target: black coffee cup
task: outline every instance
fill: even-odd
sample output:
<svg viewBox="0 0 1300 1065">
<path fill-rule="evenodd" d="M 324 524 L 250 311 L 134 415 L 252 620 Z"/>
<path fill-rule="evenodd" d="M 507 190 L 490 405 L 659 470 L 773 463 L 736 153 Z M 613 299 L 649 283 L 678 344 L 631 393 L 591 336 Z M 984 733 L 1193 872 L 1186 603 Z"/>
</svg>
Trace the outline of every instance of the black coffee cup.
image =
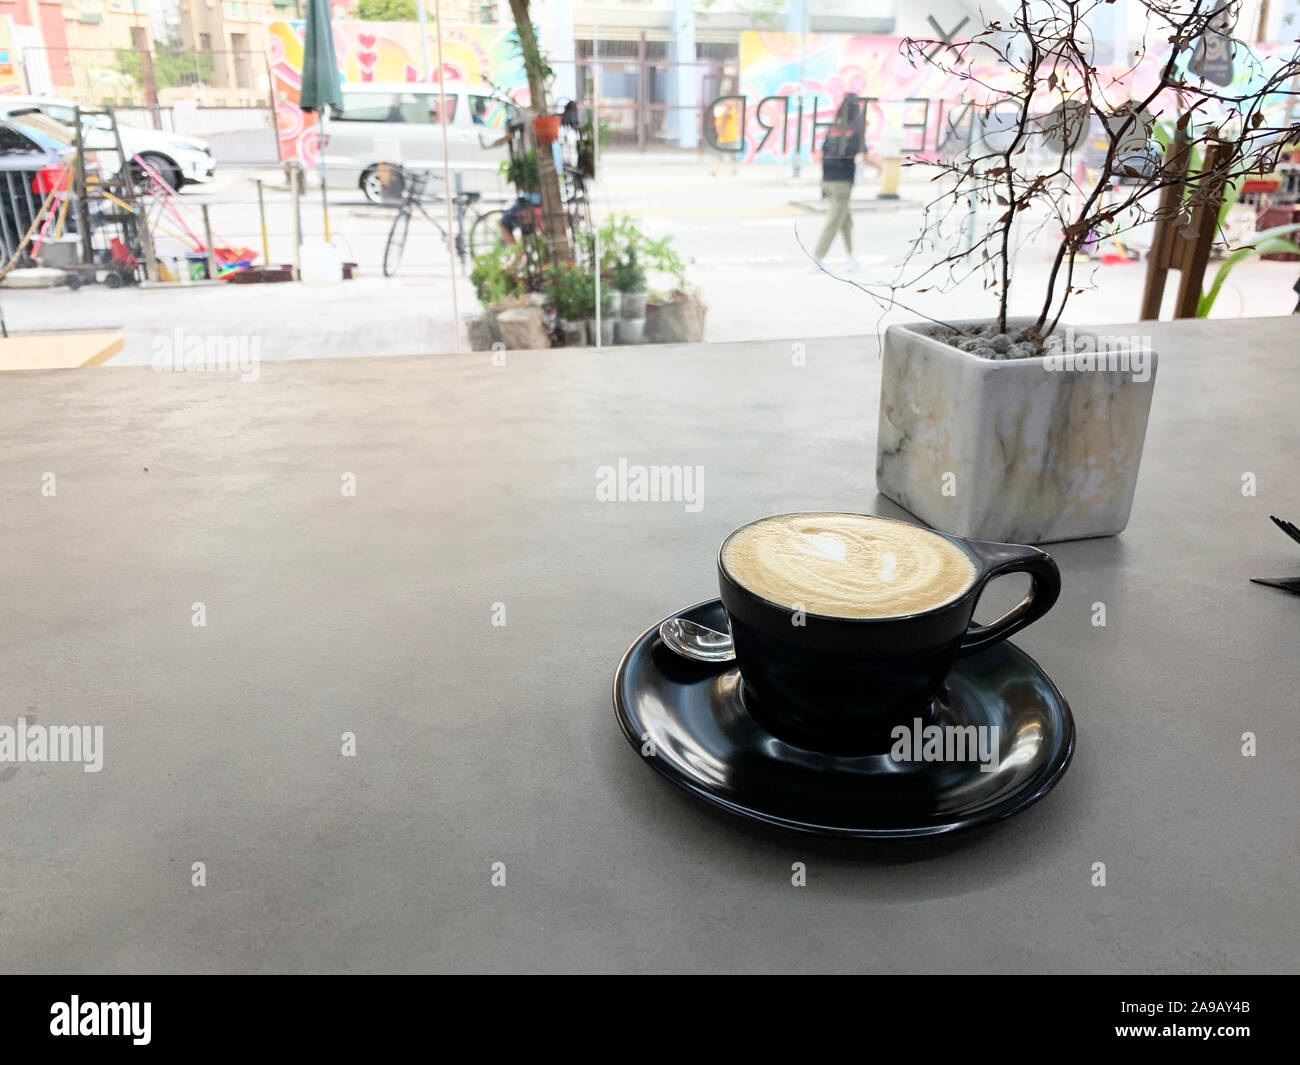
<svg viewBox="0 0 1300 1065">
<path fill-rule="evenodd" d="M 834 751 L 887 749 L 891 728 L 917 719 L 929 720 L 935 698 L 956 659 L 991 647 L 1044 615 L 1058 599 L 1061 577 L 1051 556 L 1034 547 L 972 540 L 928 529 L 960 548 L 975 564 L 976 576 L 968 588 L 952 600 L 922 612 L 881 618 L 837 617 L 804 612 L 772 602 L 741 585 L 728 571 L 723 560 L 726 546 L 737 530 L 724 541 L 717 557 L 721 599 L 729 619 L 746 708 L 776 735 L 808 748 Z M 1031 590 L 1019 604 L 989 625 L 972 624 L 974 610 L 984 588 L 995 578 L 1017 571 L 1030 574 Z"/>
</svg>

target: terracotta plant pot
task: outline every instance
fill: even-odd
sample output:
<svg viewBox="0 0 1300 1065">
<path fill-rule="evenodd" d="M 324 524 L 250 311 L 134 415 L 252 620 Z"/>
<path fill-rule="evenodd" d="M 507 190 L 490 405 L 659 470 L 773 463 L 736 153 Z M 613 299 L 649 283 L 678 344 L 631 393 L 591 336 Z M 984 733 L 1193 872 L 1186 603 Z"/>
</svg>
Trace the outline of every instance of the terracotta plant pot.
<svg viewBox="0 0 1300 1065">
<path fill-rule="evenodd" d="M 538 116 L 531 121 L 535 137 L 539 145 L 549 145 L 555 142 L 558 138 L 561 120 L 559 115 Z"/>
</svg>

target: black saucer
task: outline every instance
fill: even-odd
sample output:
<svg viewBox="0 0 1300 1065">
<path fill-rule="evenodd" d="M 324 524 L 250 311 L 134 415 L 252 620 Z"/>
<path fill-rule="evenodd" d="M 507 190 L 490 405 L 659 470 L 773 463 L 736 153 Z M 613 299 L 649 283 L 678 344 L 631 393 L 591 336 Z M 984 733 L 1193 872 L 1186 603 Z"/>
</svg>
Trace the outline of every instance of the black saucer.
<svg viewBox="0 0 1300 1065">
<path fill-rule="evenodd" d="M 685 661 L 663 645 L 656 626 L 642 634 L 620 662 L 614 681 L 614 705 L 621 728 L 638 753 L 652 746 L 644 761 L 679 787 L 726 811 L 764 824 L 824 837 L 871 840 L 934 837 L 999 821 L 1024 809 L 1046 794 L 1062 777 L 1073 755 L 1075 729 L 1067 702 L 1036 661 L 1006 641 L 958 661 L 936 703 L 935 724 L 1000 726 L 1000 749 L 984 773 L 976 762 L 895 762 L 888 754 L 842 755 L 810 750 L 774 736 L 747 712 L 739 671 L 731 664 L 711 666 Z M 720 601 L 715 598 L 677 614 L 724 632 L 728 624 Z"/>
</svg>

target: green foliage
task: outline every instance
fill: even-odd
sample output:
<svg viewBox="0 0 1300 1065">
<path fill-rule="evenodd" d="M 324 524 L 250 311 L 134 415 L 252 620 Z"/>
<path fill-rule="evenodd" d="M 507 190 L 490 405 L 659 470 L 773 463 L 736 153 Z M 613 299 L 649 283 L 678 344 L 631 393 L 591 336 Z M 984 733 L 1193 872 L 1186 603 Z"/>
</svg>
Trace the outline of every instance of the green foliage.
<svg viewBox="0 0 1300 1065">
<path fill-rule="evenodd" d="M 522 157 L 512 156 L 499 164 L 499 171 L 506 180 L 515 185 L 520 193 L 536 193 L 540 191 L 540 180 L 535 149 L 529 147 Z"/>
<path fill-rule="evenodd" d="M 473 258 L 470 280 L 481 303 L 486 307 L 493 307 L 527 291 L 527 281 L 519 246 L 502 243 Z"/>
<path fill-rule="evenodd" d="M 362 21 L 415 21 L 417 17 L 415 0 L 359 0 L 355 12 L 355 18 Z"/>
<path fill-rule="evenodd" d="M 1201 173 L 1203 161 L 1203 153 L 1199 143 L 1192 143 L 1189 147 L 1188 162 L 1188 180 L 1185 184 L 1180 197 L 1185 204 L 1194 194 L 1198 186 L 1197 177 Z M 1222 201 L 1218 214 L 1218 225 L 1222 227 L 1232 206 L 1237 203 L 1240 196 L 1244 179 L 1243 175 L 1237 174 L 1224 183 Z M 1152 129 L 1152 138 L 1159 146 L 1163 155 L 1167 154 L 1176 132 L 1176 127 L 1173 122 L 1155 122 Z M 1191 137 L 1192 126 L 1189 122 L 1188 133 Z"/>
<path fill-rule="evenodd" d="M 596 318 L 596 278 L 593 272 L 569 263 L 556 263 L 548 266 L 545 272 L 545 286 L 559 318 L 573 322 Z M 601 285 L 601 312 L 603 317 L 609 317 L 613 304 L 613 292 L 609 285 Z"/>
<path fill-rule="evenodd" d="M 158 88 L 179 87 L 201 83 L 211 83 L 213 74 L 213 56 L 211 52 L 193 51 L 180 51 L 178 44 L 155 42 L 152 60 L 154 83 Z M 118 70 L 132 78 L 136 84 L 144 85 L 145 81 L 142 55 L 137 49 L 115 49 Z"/>
<path fill-rule="evenodd" d="M 671 235 L 653 240 L 639 230 L 629 215 L 610 215 L 599 228 L 602 272 L 616 277 L 620 265 L 633 256 L 636 269 L 641 273 L 641 288 L 644 288 L 646 272 L 668 275 L 677 290 L 686 290 L 686 262 L 674 248 Z"/>
<path fill-rule="evenodd" d="M 1222 193 L 1223 197 L 1217 218 L 1217 224 L 1221 228 L 1225 225 L 1230 208 L 1238 202 L 1244 183 L 1244 176 L 1238 175 L 1225 182 Z"/>
<path fill-rule="evenodd" d="M 589 179 L 595 179 L 596 153 L 596 138 L 593 128 L 594 119 L 589 111 L 584 121 L 580 124 L 576 152 L 578 171 Z M 601 122 L 600 127 L 600 133 L 603 137 L 605 130 L 605 123 Z"/>
<path fill-rule="evenodd" d="M 613 273 L 613 285 L 620 293 L 632 293 L 645 291 L 646 281 L 646 273 L 637 260 L 637 248 L 633 246 L 628 249 L 626 256 L 618 261 Z"/>
<path fill-rule="evenodd" d="M 1197 307 L 1197 317 L 1203 318 L 1208 316 L 1230 272 L 1237 263 L 1250 256 L 1282 252 L 1289 253 L 1300 253 L 1300 247 L 1291 241 L 1284 239 L 1283 235 L 1300 230 L 1300 224 L 1289 224 L 1261 231 L 1251 236 L 1248 243 L 1230 252 L 1220 265 L 1210 286 L 1200 297 Z"/>
<path fill-rule="evenodd" d="M 560 319 L 571 322 L 581 321 L 594 315 L 594 286 L 590 277 L 585 271 L 569 263 L 554 263 L 547 267 L 545 274 L 545 286 Z"/>
</svg>

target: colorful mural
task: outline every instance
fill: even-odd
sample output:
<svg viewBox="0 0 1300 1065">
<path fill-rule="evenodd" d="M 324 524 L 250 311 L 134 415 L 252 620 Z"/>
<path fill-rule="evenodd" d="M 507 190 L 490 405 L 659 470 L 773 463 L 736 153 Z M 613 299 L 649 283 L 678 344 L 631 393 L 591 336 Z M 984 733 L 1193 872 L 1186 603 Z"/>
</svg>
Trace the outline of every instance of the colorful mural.
<svg viewBox="0 0 1300 1065">
<path fill-rule="evenodd" d="M 21 73 L 17 66 L 21 53 L 15 41 L 12 18 L 8 15 L 0 15 L 0 93 L 11 94 L 21 93 L 23 89 Z"/>
<path fill-rule="evenodd" d="M 768 162 L 787 160 L 797 151 L 807 160 L 847 91 L 867 99 L 867 138 L 870 151 L 878 152 L 882 137 L 896 140 L 904 153 L 932 155 L 949 127 L 969 102 L 986 105 L 996 101 L 998 89 L 1017 77 L 1009 67 L 997 63 L 971 68 L 972 79 L 950 75 L 928 64 L 913 65 L 902 52 L 900 38 L 844 34 L 809 34 L 804 64 L 802 104 L 800 86 L 800 35 L 777 32 L 747 31 L 741 34 L 739 94 L 745 98 L 744 159 Z M 1152 49 L 1136 69 L 1100 68 L 1100 76 L 1114 79 L 1107 97 L 1115 105 L 1149 93 L 1167 56 L 1167 45 Z M 1295 44 L 1256 45 L 1257 63 L 1236 62 L 1236 80 L 1223 93 L 1250 94 L 1265 80 L 1262 70 L 1295 53 Z M 1059 103 L 1060 96 L 1044 92 L 1038 112 L 1046 113 Z M 1280 93 L 1266 106 L 1285 112 L 1286 96 Z M 1168 111 L 1176 109 L 1174 100 L 1163 101 Z"/>
<path fill-rule="evenodd" d="M 341 80 L 345 83 L 386 82 L 416 82 L 421 80 L 422 59 L 417 23 L 332 22 L 335 50 L 339 60 Z M 305 114 L 298 108 L 305 26 L 302 21 L 277 21 L 268 26 L 268 47 L 281 156 L 285 160 L 297 159 L 309 167 L 317 164 L 319 145 L 315 116 Z M 476 25 L 447 29 L 442 40 L 442 71 L 450 82 L 489 82 L 525 106 L 528 100 L 526 79 L 510 27 Z M 429 35 L 430 61 L 437 63 L 437 36 Z"/>
</svg>

